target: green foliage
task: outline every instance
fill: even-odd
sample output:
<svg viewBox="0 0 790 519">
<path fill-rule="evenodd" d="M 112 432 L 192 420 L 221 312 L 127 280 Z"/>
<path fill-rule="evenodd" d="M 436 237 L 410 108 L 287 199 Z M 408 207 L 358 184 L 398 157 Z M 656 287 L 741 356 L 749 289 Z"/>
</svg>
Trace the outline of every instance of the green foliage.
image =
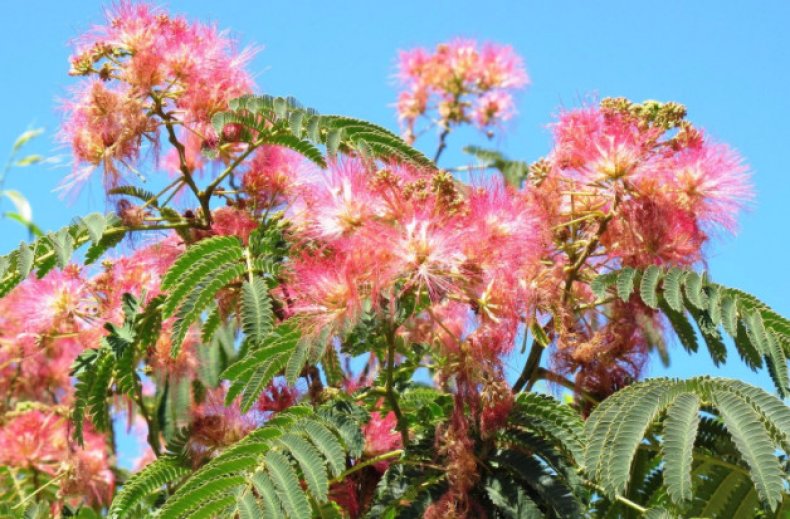
<svg viewBox="0 0 790 519">
<path fill-rule="evenodd" d="M 139 509 L 149 495 L 160 490 L 166 485 L 179 480 L 193 471 L 182 457 L 175 455 L 167 455 L 159 458 L 145 467 L 126 481 L 115 497 L 109 509 L 108 516 L 112 519 L 122 519 L 128 517 L 140 517 Z"/>
<path fill-rule="evenodd" d="M 748 366 L 754 370 L 761 368 L 764 361 L 780 396 L 785 397 L 790 395 L 790 377 L 787 366 L 787 356 L 790 351 L 790 321 L 777 313 L 752 295 L 708 281 L 706 277 L 693 272 L 673 268 L 666 271 L 654 265 L 642 271 L 626 268 L 598 276 L 590 285 L 600 299 L 614 285 L 617 296 L 627 302 L 631 297 L 638 281 L 639 297 L 648 307 L 661 310 L 674 329 L 681 343 L 687 351 L 696 352 L 698 348 L 696 333 L 687 316 L 691 316 L 704 340 L 713 361 L 717 365 L 726 362 L 727 353 L 720 330 L 726 331 L 733 339 L 737 350 Z"/>
<path fill-rule="evenodd" d="M 495 169 L 500 172 L 506 182 L 513 187 L 519 188 L 527 177 L 529 172 L 529 166 L 526 162 L 507 159 L 503 154 L 497 151 L 486 149 L 476 146 L 465 146 L 463 151 L 474 156 L 483 167 Z"/>
<path fill-rule="evenodd" d="M 315 110 L 303 107 L 293 98 L 264 96 L 246 96 L 232 100 L 230 104 L 231 110 L 214 115 L 212 122 L 218 134 L 232 141 L 243 141 L 254 145 L 275 144 L 293 149 L 323 168 L 327 166 L 326 158 L 316 145 L 324 145 L 328 156 L 333 157 L 340 153 L 357 155 L 365 159 L 394 160 L 419 166 L 433 168 L 432 162 L 389 130 L 369 122 L 337 115 L 319 115 Z M 225 130 L 233 127 L 231 138 Z"/>
<path fill-rule="evenodd" d="M 359 451 L 350 447 L 340 429 L 348 430 L 348 421 L 340 422 L 328 409 L 319 409 L 317 413 L 308 407 L 296 406 L 280 413 L 264 426 L 254 431 L 239 442 L 231 446 L 189 476 L 166 501 L 159 513 L 160 518 L 226 517 L 237 511 L 257 517 L 309 518 L 313 516 L 313 508 L 328 502 L 329 478 L 338 476 L 345 467 L 346 455 L 360 455 Z M 113 510 L 127 510 L 154 490 L 182 475 L 179 463 L 170 459 L 167 463 L 154 462 L 154 469 L 143 471 L 132 482 L 132 490 L 123 489 L 113 504 Z M 354 431 L 357 443 L 361 443 L 361 433 L 357 424 Z M 306 481 L 306 488 L 302 488 L 300 481 Z"/>
<path fill-rule="evenodd" d="M 72 224 L 59 230 L 38 238 L 30 243 L 22 242 L 15 251 L 0 257 L 0 297 L 6 295 L 35 269 L 37 277 L 41 278 L 55 266 L 65 266 L 76 249 L 89 242 L 93 243 L 86 253 L 86 265 L 95 261 L 107 250 L 109 241 L 116 243 L 123 238 L 125 231 L 118 227 L 119 222 L 117 217 L 111 214 L 93 213 L 81 218 L 76 218 Z"/>
<path fill-rule="evenodd" d="M 221 377 L 230 381 L 230 385 L 225 399 L 228 405 L 241 393 L 241 409 L 245 412 L 250 409 L 265 387 L 270 383 L 272 379 L 284 370 L 292 357 L 301 355 L 298 346 L 301 335 L 294 323 L 287 322 L 278 326 L 258 342 L 251 340 L 246 342 L 246 348 L 240 358 L 223 372 Z M 294 373 L 300 372 L 302 365 L 297 369 L 293 369 Z"/>
<path fill-rule="evenodd" d="M 493 517 L 580 517 L 583 513 L 587 492 L 577 474 L 577 465 L 584 451 L 583 422 L 572 408 L 550 397 L 534 393 L 523 393 L 518 395 L 508 419 L 508 423 L 491 438 L 481 439 L 472 454 L 477 461 L 481 478 L 471 493 L 471 498 L 493 512 Z M 416 438 L 409 446 L 402 465 L 392 464 L 379 484 L 374 502 L 368 517 L 420 517 L 428 503 L 436 500 L 446 488 L 445 472 L 436 467 L 434 434 L 426 434 Z M 404 395 L 407 406 L 426 407 L 439 401 L 442 397 L 427 390 L 409 397 Z M 423 465 L 430 468 L 416 469 Z"/>
<path fill-rule="evenodd" d="M 718 475 L 707 468 L 707 464 L 720 468 L 721 463 L 745 477 L 756 493 L 757 498 L 767 509 L 774 510 L 783 499 L 785 477 L 778 452 L 787 449 L 790 432 L 790 410 L 778 399 L 761 390 L 735 380 L 700 377 L 685 381 L 655 379 L 632 385 L 611 396 L 595 409 L 585 424 L 586 447 L 583 463 L 585 473 L 601 485 L 607 497 L 613 498 L 627 491 L 640 471 L 634 468 L 641 451 L 652 452 L 656 457 L 654 470 L 659 470 L 669 499 L 665 504 L 682 512 L 690 507 L 703 508 L 711 504 L 699 501 L 717 492 L 708 481 Z M 700 418 L 700 410 L 718 417 L 716 422 Z M 656 438 L 660 438 L 664 445 L 657 447 Z M 722 423 L 717 431 L 711 423 Z M 697 489 L 707 489 L 705 493 L 698 493 Z"/>
<path fill-rule="evenodd" d="M 74 423 L 74 436 L 81 445 L 83 440 L 83 426 L 87 411 L 95 429 L 99 431 L 107 431 L 110 426 L 109 412 L 107 404 L 108 397 L 113 394 L 126 394 L 134 398 L 136 392 L 141 390 L 141 382 L 137 371 L 138 355 L 141 343 L 139 331 L 148 325 L 136 299 L 128 293 L 123 295 L 124 323 L 120 327 L 108 323 L 105 327 L 109 333 L 106 337 L 102 338 L 100 347 L 83 351 L 75 360 L 70 374 L 76 378 L 74 402 L 72 406 L 72 419 Z"/>
</svg>

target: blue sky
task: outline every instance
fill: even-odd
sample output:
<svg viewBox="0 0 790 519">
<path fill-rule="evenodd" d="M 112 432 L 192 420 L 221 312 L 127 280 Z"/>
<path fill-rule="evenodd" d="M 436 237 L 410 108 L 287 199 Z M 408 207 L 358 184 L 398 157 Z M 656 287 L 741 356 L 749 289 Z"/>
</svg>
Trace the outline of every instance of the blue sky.
<svg viewBox="0 0 790 519">
<path fill-rule="evenodd" d="M 597 2 L 577 1 L 529 2 L 403 1 L 383 3 L 362 1 L 306 2 L 193 1 L 163 3 L 171 11 L 214 22 L 230 30 L 242 43 L 264 46 L 251 65 L 260 91 L 277 95 L 291 95 L 324 113 L 339 113 L 365 118 L 395 129 L 396 122 L 392 105 L 397 93 L 393 77 L 396 51 L 418 45 L 429 46 L 458 35 L 511 44 L 524 59 L 534 84 L 518 98 L 519 118 L 496 143 L 513 158 L 533 160 L 548 151 L 549 137 L 546 125 L 558 108 L 575 106 L 591 97 L 624 96 L 634 99 L 676 100 L 687 106 L 691 120 L 740 151 L 753 169 L 757 196 L 752 210 L 741 219 L 740 235 L 716 240 L 709 248 L 709 269 L 714 280 L 755 294 L 784 315 L 790 315 L 788 259 L 790 243 L 785 211 L 790 201 L 787 153 L 790 148 L 790 31 L 786 30 L 790 4 L 779 0 L 756 3 L 731 1 Z M 51 191 L 69 170 L 67 150 L 58 147 L 52 138 L 58 127 L 57 99 L 65 97 L 73 80 L 67 76 L 70 39 L 101 19 L 102 1 L 84 0 L 77 2 L 6 2 L 3 29 L 0 33 L 1 106 L 0 145 L 10 147 L 15 137 L 29 126 L 45 126 L 47 134 L 29 149 L 49 155 L 62 155 L 62 164 L 13 170 L 4 187 L 20 190 L 31 200 L 36 223 L 45 229 L 57 228 L 73 216 L 104 209 L 105 197 L 97 185 L 85 190 L 77 201 L 68 205 Z M 652 362 L 650 375 L 689 376 L 713 371 L 704 354 L 690 358 L 675 344 L 672 366 L 667 370 Z M 772 388 L 766 373 L 752 374 L 735 357 L 718 373 Z M 460 164 L 465 158 L 458 150 L 472 139 L 485 145 L 482 136 L 471 132 L 451 138 L 451 151 L 443 157 L 444 165 Z M 0 251 L 10 250 L 26 235 L 16 223 L 0 219 Z M 429 137 L 417 142 L 427 153 L 435 150 L 435 141 Z"/>
</svg>

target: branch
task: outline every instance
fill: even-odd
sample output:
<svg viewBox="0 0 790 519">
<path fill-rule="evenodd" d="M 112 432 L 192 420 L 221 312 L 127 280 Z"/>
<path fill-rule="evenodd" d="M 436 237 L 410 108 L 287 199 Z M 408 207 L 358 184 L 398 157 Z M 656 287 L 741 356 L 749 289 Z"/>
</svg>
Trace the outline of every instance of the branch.
<svg viewBox="0 0 790 519">
<path fill-rule="evenodd" d="M 386 380 L 385 390 L 387 399 L 397 419 L 397 429 L 400 433 L 404 449 L 408 443 L 408 425 L 404 418 L 398 402 L 398 398 L 394 391 L 393 384 L 393 373 L 396 347 L 395 340 L 395 333 L 394 324 L 387 326 L 386 336 L 388 348 L 387 351 Z"/>
<path fill-rule="evenodd" d="M 187 165 L 185 149 L 184 145 L 178 140 L 174 127 L 174 121 L 171 115 L 165 112 L 160 97 L 152 93 L 151 96 L 154 101 L 154 113 L 161 118 L 167 130 L 169 143 L 174 146 L 178 153 L 179 159 L 179 168 L 184 181 L 197 198 L 200 204 L 205 220 L 204 228 L 209 228 L 211 223 L 211 216 L 208 198 L 201 197 L 201 193 L 196 184 Z"/>
<path fill-rule="evenodd" d="M 443 152 L 447 148 L 446 139 L 450 132 L 449 126 L 446 126 L 440 135 L 438 147 L 433 160 L 434 163 L 437 164 L 439 159 Z"/>
</svg>

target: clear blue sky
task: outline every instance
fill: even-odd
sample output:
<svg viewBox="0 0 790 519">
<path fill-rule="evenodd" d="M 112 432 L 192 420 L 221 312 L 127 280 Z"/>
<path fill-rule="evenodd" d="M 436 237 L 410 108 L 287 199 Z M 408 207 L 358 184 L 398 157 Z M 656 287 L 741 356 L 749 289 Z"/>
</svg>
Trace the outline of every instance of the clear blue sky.
<svg viewBox="0 0 790 519">
<path fill-rule="evenodd" d="M 457 35 L 512 44 L 524 58 L 534 84 L 518 99 L 519 119 L 498 142 L 511 157 L 533 160 L 548 151 L 549 135 L 545 126 L 559 107 L 572 107 L 591 95 L 679 101 L 687 105 L 691 120 L 742 152 L 753 169 L 757 195 L 753 210 L 742 218 L 738 237 L 718 240 L 709 247 L 709 268 L 716 281 L 756 294 L 784 315 L 790 315 L 788 264 L 790 236 L 786 214 L 790 201 L 787 152 L 790 148 L 790 61 L 790 3 L 778 0 L 761 2 L 721 1 L 608 2 L 570 1 L 537 2 L 471 1 L 324 2 L 168 1 L 165 8 L 229 28 L 243 43 L 264 46 L 251 65 L 260 91 L 277 95 L 291 95 L 325 113 L 340 113 L 365 118 L 395 129 L 396 125 L 392 104 L 397 92 L 392 77 L 397 49 L 432 45 Z M 56 100 L 65 96 L 72 79 L 67 76 L 68 40 L 101 19 L 102 1 L 5 2 L 0 38 L 1 102 L 0 146 L 10 146 L 16 136 L 30 125 L 47 127 L 48 135 L 30 150 L 67 157 L 66 149 L 58 149 L 51 138 L 58 127 Z M 36 167 L 12 172 L 5 187 L 23 190 L 33 205 L 35 221 L 44 229 L 57 228 L 72 216 L 104 209 L 105 198 L 97 186 L 85 191 L 75 204 L 65 204 L 51 191 L 70 168 L 64 163 L 57 167 Z M 654 361 L 650 375 L 688 376 L 713 371 L 705 354 L 689 358 L 675 345 L 672 368 L 664 370 Z M 731 355 L 731 361 L 720 373 L 771 388 L 767 374 L 752 374 Z M 0 223 L 0 251 L 10 250 L 26 235 L 17 224 L 2 219 Z M 459 163 L 464 157 L 457 150 L 444 156 L 444 164 Z M 436 142 L 427 139 L 419 143 L 432 152 Z M 450 141 L 456 150 L 469 141 L 456 139 Z"/>
</svg>

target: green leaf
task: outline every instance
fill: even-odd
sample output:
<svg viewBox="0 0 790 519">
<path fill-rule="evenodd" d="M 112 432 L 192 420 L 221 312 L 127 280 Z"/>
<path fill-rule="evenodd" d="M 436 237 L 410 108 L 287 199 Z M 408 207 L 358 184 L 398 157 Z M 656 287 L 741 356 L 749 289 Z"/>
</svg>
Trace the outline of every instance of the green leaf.
<svg viewBox="0 0 790 519">
<path fill-rule="evenodd" d="M 643 272 L 640 287 L 640 296 L 646 305 L 654 309 L 658 309 L 658 297 L 656 293 L 657 287 L 662 273 L 660 268 L 654 265 L 651 265 Z"/>
<path fill-rule="evenodd" d="M 87 232 L 91 240 L 96 245 L 102 237 L 107 225 L 107 219 L 100 213 L 93 213 L 77 219 L 77 221 Z"/>
<path fill-rule="evenodd" d="M 219 268 L 214 270 L 202 280 L 200 284 L 195 288 L 177 310 L 175 322 L 173 328 L 171 354 L 173 358 L 178 356 L 182 344 L 191 325 L 198 320 L 203 311 L 207 309 L 215 298 L 218 292 L 232 281 L 244 276 L 247 268 L 241 264 L 226 264 Z"/>
<path fill-rule="evenodd" d="M 701 310 L 705 308 L 705 301 L 703 296 L 702 285 L 703 281 L 702 276 L 692 271 L 686 273 L 684 280 L 684 285 L 686 297 L 693 306 Z"/>
<path fill-rule="evenodd" d="M 785 475 L 776 457 L 773 443 L 761 420 L 761 416 L 741 397 L 730 392 L 714 390 L 713 395 L 717 408 L 728 431 L 732 437 L 740 452 L 750 469 L 750 475 L 761 501 L 767 503 L 768 507 L 773 510 L 781 500 L 781 496 L 784 488 L 783 481 Z"/>
<path fill-rule="evenodd" d="M 322 169 L 327 167 L 326 162 L 320 150 L 307 140 L 302 140 L 292 135 L 275 135 L 265 139 L 265 143 L 287 147 L 299 153 L 310 160 Z"/>
<path fill-rule="evenodd" d="M 282 517 L 286 517 L 282 504 L 272 481 L 268 474 L 264 472 L 258 472 L 251 477 L 251 481 L 261 498 L 264 508 L 264 518 L 278 519 Z"/>
<path fill-rule="evenodd" d="M 659 302 L 659 307 L 668 319 L 681 343 L 685 350 L 691 353 L 695 353 L 698 349 L 697 337 L 693 327 L 686 317 L 684 312 L 681 306 L 681 311 L 675 311 L 666 299 L 662 297 Z"/>
<path fill-rule="evenodd" d="M 271 303 L 266 285 L 261 278 L 257 277 L 250 282 L 246 280 L 242 286 L 242 327 L 246 335 L 255 343 L 260 343 L 272 330 L 274 317 Z"/>
<path fill-rule="evenodd" d="M 637 272 L 634 268 L 626 267 L 620 271 L 617 277 L 616 283 L 618 298 L 619 296 L 622 301 L 627 302 L 633 292 L 635 279 Z"/>
<path fill-rule="evenodd" d="M 198 260 L 225 250 L 230 249 L 235 250 L 239 260 L 243 257 L 243 250 L 241 247 L 241 243 L 237 237 L 233 236 L 215 236 L 200 241 L 188 247 L 186 251 L 176 259 L 163 278 L 161 284 L 162 290 L 167 290 L 178 281 L 182 280 L 188 269 L 192 267 Z"/>
<path fill-rule="evenodd" d="M 26 144 L 33 139 L 43 134 L 44 130 L 43 128 L 37 128 L 33 129 L 27 130 L 20 135 L 15 141 L 12 148 L 12 152 L 15 153 L 19 151 Z"/>
<path fill-rule="evenodd" d="M 16 266 L 19 276 L 24 279 L 29 275 L 33 267 L 34 261 L 34 252 L 26 242 L 20 242 L 17 252 L 17 257 Z"/>
<path fill-rule="evenodd" d="M 670 308 L 676 312 L 682 312 L 684 307 L 681 289 L 681 285 L 685 272 L 675 267 L 674 267 L 663 277 L 663 296 Z"/>
<path fill-rule="evenodd" d="M 176 481 L 191 472 L 190 468 L 184 464 L 183 460 L 175 456 L 162 456 L 141 470 L 124 483 L 120 490 L 115 496 L 108 512 L 108 517 L 115 519 L 120 519 L 137 516 L 136 510 L 140 503 L 150 494 L 161 489 L 165 484 Z"/>
<path fill-rule="evenodd" d="M 329 488 L 329 484 L 326 469 L 323 463 L 322 456 L 316 448 L 301 437 L 294 434 L 285 434 L 278 441 L 283 445 L 285 449 L 298 463 L 305 481 L 309 490 L 314 497 L 321 501 L 326 500 Z"/>
<path fill-rule="evenodd" d="M 285 456 L 275 451 L 271 451 L 266 454 L 264 461 L 269 474 L 284 508 L 290 517 L 297 519 L 311 519 L 311 513 L 310 505 L 300 487 L 297 475 Z"/>
<path fill-rule="evenodd" d="M 665 460 L 664 478 L 668 492 L 673 501 L 678 504 L 693 498 L 691 471 L 692 466 L 694 442 L 696 438 L 699 422 L 699 415 L 700 399 L 696 394 L 686 393 L 679 396 L 668 409 L 663 431 L 663 453 Z"/>
</svg>

